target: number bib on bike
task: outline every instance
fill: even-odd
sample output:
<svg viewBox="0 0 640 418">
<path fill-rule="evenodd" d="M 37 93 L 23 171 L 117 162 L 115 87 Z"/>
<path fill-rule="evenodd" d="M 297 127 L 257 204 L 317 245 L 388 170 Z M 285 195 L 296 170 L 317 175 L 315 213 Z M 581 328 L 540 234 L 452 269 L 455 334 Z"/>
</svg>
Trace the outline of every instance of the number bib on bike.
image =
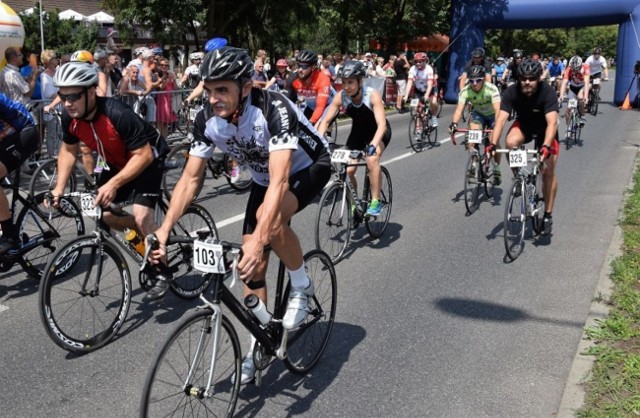
<svg viewBox="0 0 640 418">
<path fill-rule="evenodd" d="M 410 107 L 415 108 L 418 106 L 419 100 L 418 98 L 413 98 L 415 99 L 411 99 L 410 106 Z"/>
<path fill-rule="evenodd" d="M 351 159 L 350 155 L 352 151 L 351 150 L 341 149 L 337 149 L 339 150 L 334 150 L 331 156 L 331 161 L 332 163 L 341 164 L 345 164 L 349 163 Z"/>
<path fill-rule="evenodd" d="M 86 217 L 90 217 L 94 218 L 99 216 L 97 208 L 95 205 L 94 196 L 89 193 L 83 193 L 80 198 L 82 214 Z"/>
<path fill-rule="evenodd" d="M 480 144 L 482 141 L 482 137 L 483 131 L 481 130 L 469 130 L 467 133 L 467 142 L 471 144 Z"/>
<path fill-rule="evenodd" d="M 509 164 L 511 168 L 521 167 L 525 167 L 527 164 L 527 150 L 514 150 L 509 152 Z"/>
<path fill-rule="evenodd" d="M 570 98 L 568 102 L 568 108 L 576 108 L 578 104 L 578 100 L 574 98 Z"/>
<path fill-rule="evenodd" d="M 219 244 L 215 244 L 211 242 L 196 240 L 194 243 L 194 249 L 193 266 L 196 270 L 207 273 L 212 273 L 225 274 L 225 269 L 223 255 L 223 247 Z"/>
</svg>

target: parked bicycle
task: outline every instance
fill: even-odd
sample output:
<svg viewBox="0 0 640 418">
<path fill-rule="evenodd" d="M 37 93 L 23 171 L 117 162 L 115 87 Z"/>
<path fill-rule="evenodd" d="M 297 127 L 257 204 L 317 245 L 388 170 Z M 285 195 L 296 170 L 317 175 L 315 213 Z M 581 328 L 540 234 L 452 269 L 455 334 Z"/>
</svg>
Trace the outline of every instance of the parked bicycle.
<svg viewBox="0 0 640 418">
<path fill-rule="evenodd" d="M 566 127 L 565 140 L 566 149 L 570 149 L 572 144 L 577 145 L 580 139 L 582 127 L 578 107 L 578 100 L 575 98 L 570 98 L 567 103 L 567 112 L 569 116 L 569 122 Z"/>
<path fill-rule="evenodd" d="M 464 197 L 468 216 L 475 212 L 480 203 L 481 189 L 484 189 L 484 193 L 487 199 L 493 197 L 494 179 L 494 162 L 491 156 L 484 153 L 484 146 L 488 144 L 492 129 L 478 129 L 456 128 L 452 134 L 451 138 L 454 145 L 456 145 L 455 134 L 458 132 L 465 133 L 465 139 L 462 144 L 473 144 L 473 148 L 469 149 L 469 157 L 465 166 L 464 179 Z"/>
<path fill-rule="evenodd" d="M 380 192 L 379 200 L 382 206 L 382 211 L 377 217 L 369 216 L 366 212 L 372 197 L 367 163 L 363 161 L 366 152 L 341 149 L 333 150 L 331 159 L 336 171 L 334 181 L 325 189 L 320 200 L 316 221 L 315 241 L 317 249 L 325 251 L 334 263 L 340 261 L 350 240 L 351 231 L 356 228 L 364 221 L 367 231 L 372 238 L 378 238 L 384 233 L 389 221 L 393 201 L 391 177 L 386 167 L 381 165 Z M 347 168 L 353 166 L 365 166 L 365 170 L 362 195 L 358 195 L 357 189 L 347 174 Z"/>
<path fill-rule="evenodd" d="M 252 183 L 252 178 L 249 170 L 242 167 L 238 167 L 239 173 L 239 177 L 235 183 L 232 179 L 231 172 L 233 168 L 232 161 L 227 153 L 214 152 L 213 156 L 207 162 L 207 168 L 214 180 L 225 178 L 230 187 L 238 191 L 243 191 L 248 189 Z M 171 150 L 166 159 L 165 166 L 176 167 L 164 172 L 163 179 L 163 187 L 164 193 L 167 199 L 171 199 L 171 194 L 181 176 L 189 157 L 190 143 L 184 143 L 176 146 Z M 196 192 L 195 197 L 199 195 L 203 187 L 207 176 L 205 171 L 205 176 L 203 176 Z"/>
<path fill-rule="evenodd" d="M 277 358 L 283 360 L 287 369 L 296 374 L 304 374 L 313 368 L 321 357 L 330 337 L 335 318 L 337 299 L 337 284 L 335 270 L 328 256 L 322 251 L 312 250 L 304 256 L 308 277 L 314 282 L 315 294 L 310 301 L 309 312 L 305 322 L 297 330 L 289 331 L 281 327 L 288 300 L 289 282 L 285 283 L 285 265 L 280 261 L 272 316 L 265 308 L 255 315 L 254 304 L 264 307 L 255 296 L 248 296 L 242 304 L 230 289 L 236 281 L 236 269 L 241 245 L 222 241 L 206 240 L 201 237 L 192 244 L 197 255 L 192 261 L 195 267 L 211 278 L 212 282 L 210 297 L 200 296 L 203 306 L 188 315 L 167 338 L 147 374 L 140 406 L 140 417 L 172 416 L 176 415 L 229 417 L 233 415 L 239 394 L 242 356 L 237 331 L 222 310 L 222 304 L 257 339 L 252 356 L 256 367 L 256 384 L 260 384 L 262 372 Z M 171 237 L 168 242 L 191 243 L 195 238 Z M 232 283 L 228 285 L 224 281 L 229 275 L 234 277 Z"/>
<path fill-rule="evenodd" d="M 543 229 L 543 218 L 545 205 L 542 186 L 542 176 L 540 172 L 540 162 L 537 150 L 525 149 L 524 146 L 518 149 L 508 150 L 497 150 L 496 152 L 508 153 L 509 164 L 515 174 L 505 210 L 504 219 L 504 240 L 507 257 L 513 261 L 517 259 L 524 249 L 524 243 L 527 220 L 530 220 L 533 236 L 541 233 Z"/>
<path fill-rule="evenodd" d="M 437 136 L 437 127 L 432 125 L 432 116 L 430 106 L 426 106 L 419 98 L 413 98 L 410 103 L 410 108 L 415 109 L 409 125 L 409 137 L 411 148 L 417 153 L 422 151 L 427 145 L 431 147 L 436 144 Z"/>
<path fill-rule="evenodd" d="M 125 321 L 131 301 L 131 275 L 123 253 L 127 254 L 139 265 L 143 264 L 144 244 L 139 237 L 133 240 L 125 234 L 108 227 L 102 219 L 103 211 L 100 207 L 94 207 L 94 193 L 73 192 L 65 196 L 79 198 L 83 215 L 95 220 L 95 230 L 88 234 L 73 239 L 57 250 L 48 263 L 39 290 L 39 311 L 42 322 L 50 338 L 60 347 L 71 352 L 84 353 L 98 349 L 113 339 Z M 186 299 L 196 298 L 209 284 L 211 277 L 203 276 L 192 269 L 193 247 L 187 244 L 177 244 L 167 247 L 167 266 L 162 273 L 173 275 L 174 280 L 170 288 L 176 296 Z M 188 236 L 202 230 L 214 237 L 218 236 L 215 224 L 210 214 L 200 205 L 190 205 L 174 228 L 173 235 Z M 140 287 L 146 291 L 153 287 L 157 273 L 148 267 L 139 273 Z M 167 202 L 161 200 L 156 207 L 156 217 L 163 217 L 168 207 Z M 114 206 L 108 210 L 123 216 L 129 215 L 121 209 L 125 203 Z"/>
<path fill-rule="evenodd" d="M 0 259 L 0 273 L 8 272 L 18 263 L 30 277 L 39 280 L 44 271 L 50 256 L 66 242 L 74 237 L 85 234 L 85 225 L 79 208 L 71 199 L 62 199 L 58 209 L 46 208 L 43 203 L 46 194 L 30 195 L 19 188 L 20 180 L 20 170 L 16 170 L 12 182 L 6 177 L 2 184 L 2 188 L 11 190 L 11 212 L 22 242 L 19 248 L 5 253 Z M 0 194 L 5 192 L 1 189 Z"/>
</svg>

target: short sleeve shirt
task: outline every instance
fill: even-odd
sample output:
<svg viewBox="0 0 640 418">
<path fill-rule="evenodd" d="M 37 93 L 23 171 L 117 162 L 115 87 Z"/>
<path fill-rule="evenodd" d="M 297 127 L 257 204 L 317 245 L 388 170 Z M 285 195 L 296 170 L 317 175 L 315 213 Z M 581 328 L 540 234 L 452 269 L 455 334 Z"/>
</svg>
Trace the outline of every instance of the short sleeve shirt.
<svg viewBox="0 0 640 418">
<path fill-rule="evenodd" d="M 557 96 L 555 90 L 547 84 L 542 82 L 538 82 L 538 90 L 529 98 L 522 94 L 519 83 L 513 85 L 507 88 L 503 93 L 500 109 L 510 114 L 513 109 L 517 112 L 517 118 L 521 123 L 523 129 L 545 130 L 547 125 L 546 114 L 554 111 L 558 113 L 558 105 Z"/>
<path fill-rule="evenodd" d="M 492 83 L 485 82 L 482 89 L 476 93 L 470 85 L 465 86 L 460 93 L 459 97 L 458 104 L 466 104 L 469 100 L 473 105 L 473 110 L 483 116 L 490 116 L 495 115 L 493 104 L 501 102 L 499 89 Z"/>
<path fill-rule="evenodd" d="M 415 65 L 411 67 L 409 71 L 408 78 L 414 80 L 415 89 L 425 93 L 427 89 L 427 83 L 434 80 L 434 75 L 433 68 L 427 64 L 423 70 L 419 70 Z"/>
</svg>

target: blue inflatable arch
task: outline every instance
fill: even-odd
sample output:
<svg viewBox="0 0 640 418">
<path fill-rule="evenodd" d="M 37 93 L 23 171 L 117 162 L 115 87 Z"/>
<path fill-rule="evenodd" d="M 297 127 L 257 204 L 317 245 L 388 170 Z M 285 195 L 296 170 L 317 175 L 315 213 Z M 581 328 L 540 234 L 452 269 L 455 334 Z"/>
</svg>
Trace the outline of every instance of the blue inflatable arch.
<svg viewBox="0 0 640 418">
<path fill-rule="evenodd" d="M 484 33 L 487 28 L 516 29 L 539 28 L 576 27 L 619 24 L 616 64 L 616 71 L 614 101 L 618 105 L 622 103 L 634 77 L 634 68 L 636 61 L 640 60 L 640 47 L 635 31 L 640 32 L 640 0 L 454 0 L 453 5 L 449 74 L 447 81 L 447 92 L 445 98 L 448 103 L 456 103 L 459 91 L 458 80 L 473 48 L 484 45 Z M 634 82 L 630 92 L 631 103 L 635 103 L 638 98 L 637 82 Z"/>
</svg>

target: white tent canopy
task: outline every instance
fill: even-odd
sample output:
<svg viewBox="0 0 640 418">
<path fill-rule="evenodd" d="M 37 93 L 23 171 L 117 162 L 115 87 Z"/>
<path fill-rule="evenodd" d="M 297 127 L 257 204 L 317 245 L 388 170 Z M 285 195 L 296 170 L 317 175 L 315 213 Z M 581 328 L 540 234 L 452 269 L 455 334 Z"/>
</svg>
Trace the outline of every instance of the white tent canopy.
<svg viewBox="0 0 640 418">
<path fill-rule="evenodd" d="M 81 21 L 85 19 L 87 17 L 71 9 L 67 9 L 59 14 L 59 18 L 61 19 Z"/>
<path fill-rule="evenodd" d="M 95 21 L 99 23 L 114 23 L 114 17 L 104 12 L 101 11 L 86 17 L 88 21 Z"/>
</svg>

